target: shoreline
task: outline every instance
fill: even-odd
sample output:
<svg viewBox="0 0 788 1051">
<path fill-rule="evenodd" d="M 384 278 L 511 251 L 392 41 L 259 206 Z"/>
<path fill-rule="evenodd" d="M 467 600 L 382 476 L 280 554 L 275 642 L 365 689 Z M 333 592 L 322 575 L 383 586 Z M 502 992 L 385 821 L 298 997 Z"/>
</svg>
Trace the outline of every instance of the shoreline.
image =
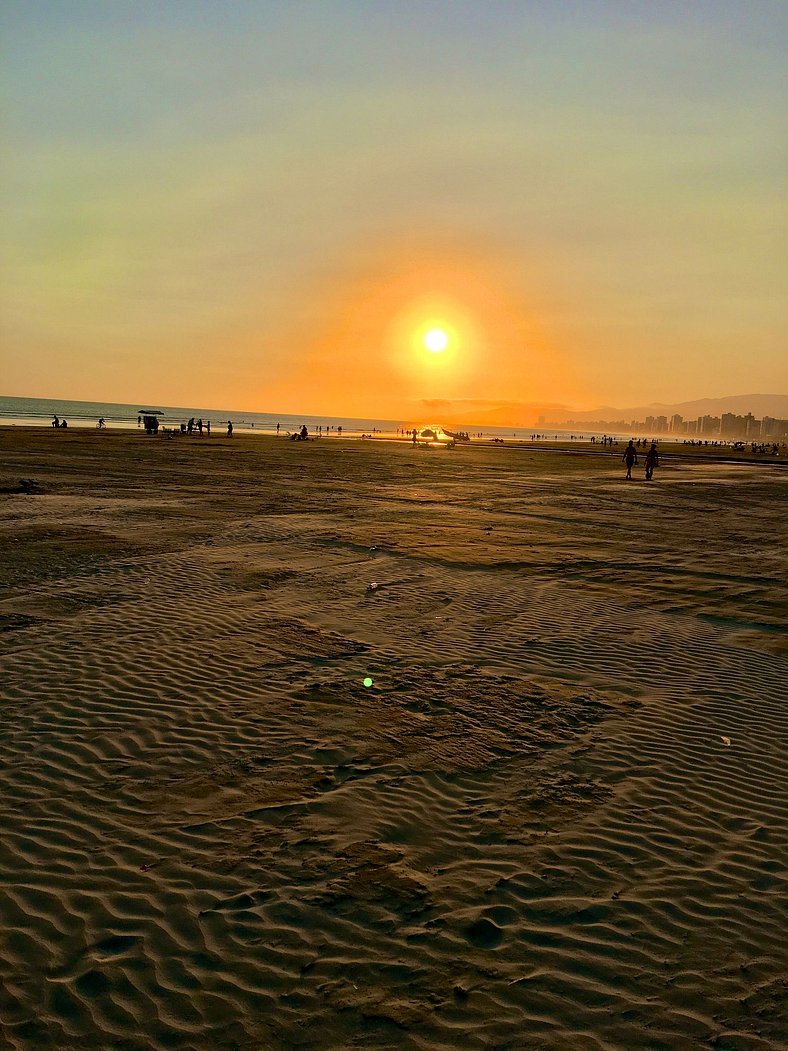
<svg viewBox="0 0 788 1051">
<path fill-rule="evenodd" d="M 656 440 L 660 455 L 672 462 L 697 462 L 788 467 L 788 450 L 781 447 L 779 453 L 753 453 L 748 449 L 736 451 L 724 446 L 690 445 L 678 440 L 641 438 L 635 441 Z M 615 458 L 623 449 L 628 439 L 617 439 L 611 448 L 587 440 L 503 438 L 491 437 L 472 438 L 467 442 L 458 443 L 448 451 L 456 453 L 466 450 L 495 447 L 509 450 L 586 455 Z M 230 439 L 221 428 L 201 437 L 197 434 L 174 434 L 171 440 L 182 442 L 237 442 L 247 439 L 273 440 L 279 443 L 290 441 L 289 435 L 255 429 L 237 429 Z M 412 447 L 412 439 L 394 434 L 370 434 L 352 433 L 316 435 L 310 432 L 309 443 L 327 441 L 331 443 L 356 442 L 392 443 L 405 447 Z M 73 425 L 57 433 L 62 437 L 75 434 L 82 436 L 95 435 L 97 441 L 115 437 L 137 435 L 147 441 L 165 440 L 167 435 L 148 436 L 138 427 L 107 427 L 100 431 L 95 427 Z M 54 428 L 38 425 L 0 423 L 0 436 L 5 432 L 49 435 Z M 420 441 L 419 447 L 436 449 L 439 444 Z M 637 450 L 640 461 L 646 450 L 641 447 Z"/>
</svg>

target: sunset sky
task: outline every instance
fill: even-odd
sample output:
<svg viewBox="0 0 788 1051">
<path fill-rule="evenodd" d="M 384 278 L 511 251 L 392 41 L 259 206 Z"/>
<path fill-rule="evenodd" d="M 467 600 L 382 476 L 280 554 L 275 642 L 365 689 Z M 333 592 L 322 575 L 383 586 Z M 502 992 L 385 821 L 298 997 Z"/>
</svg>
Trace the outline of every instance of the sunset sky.
<svg viewBox="0 0 788 1051">
<path fill-rule="evenodd" d="M 308 2 L 6 0 L 0 9 L 2 121 L 0 228 L 0 394 L 405 418 L 440 400 L 467 409 L 501 402 L 628 405 L 743 393 L 786 393 L 785 47 L 788 5 L 767 0 L 686 2 L 319 0 Z M 430 351 L 422 338 L 433 328 L 446 334 L 446 349 Z"/>
</svg>

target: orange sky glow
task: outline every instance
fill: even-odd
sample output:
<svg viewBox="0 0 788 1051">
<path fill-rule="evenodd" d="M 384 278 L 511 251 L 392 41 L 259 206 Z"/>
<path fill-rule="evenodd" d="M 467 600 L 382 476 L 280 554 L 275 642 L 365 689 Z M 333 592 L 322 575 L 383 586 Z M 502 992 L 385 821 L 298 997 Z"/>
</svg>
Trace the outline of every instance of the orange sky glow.
<svg viewBox="0 0 788 1051">
<path fill-rule="evenodd" d="M 214 0 L 136 4 L 10 0 L 0 8 L 4 53 L 0 183 L 0 395 L 229 408 L 262 412 L 417 420 L 433 405 L 445 420 L 498 406 L 510 422 L 533 423 L 541 405 L 590 409 L 788 390 L 783 46 L 788 8 L 774 0 L 698 0 L 694 5 L 598 0 L 576 3 L 440 0 L 430 3 L 228 4 Z M 446 330 L 449 345 L 437 354 L 424 349 L 429 328 Z"/>
<path fill-rule="evenodd" d="M 297 391 L 301 406 L 338 405 L 348 415 L 365 416 L 372 401 L 382 416 L 399 414 L 402 407 L 439 399 L 460 400 L 479 390 L 493 401 L 510 399 L 514 390 L 524 402 L 550 402 L 551 392 L 559 389 L 572 399 L 583 399 L 582 380 L 574 374 L 565 355 L 540 322 L 538 308 L 518 292 L 500 259 L 483 258 L 481 251 L 455 245 L 436 252 L 385 241 L 354 266 L 317 280 L 305 292 L 311 307 L 306 315 L 287 321 L 271 339 L 292 349 L 292 364 L 279 379 L 261 376 L 259 391 L 274 403 L 296 412 L 292 393 Z M 447 332 L 448 344 L 441 354 L 430 353 L 424 345 L 425 332 L 437 327 Z"/>
</svg>

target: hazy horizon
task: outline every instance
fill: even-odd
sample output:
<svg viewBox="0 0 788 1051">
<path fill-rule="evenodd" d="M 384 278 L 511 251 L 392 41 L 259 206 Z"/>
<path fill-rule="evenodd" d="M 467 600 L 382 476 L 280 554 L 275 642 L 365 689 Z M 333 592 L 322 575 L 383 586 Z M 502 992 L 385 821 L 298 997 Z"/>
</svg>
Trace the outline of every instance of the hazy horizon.
<svg viewBox="0 0 788 1051">
<path fill-rule="evenodd" d="M 176 404 L 154 399 L 123 401 L 8 396 L 0 394 L 0 403 L 12 401 L 40 403 L 34 414 L 57 412 L 61 415 L 78 412 L 77 407 L 93 406 L 98 413 L 112 407 L 127 409 L 136 416 L 143 406 L 182 414 L 199 413 L 217 417 L 255 415 L 274 421 L 281 419 L 344 422 L 353 420 L 366 426 L 387 421 L 392 424 L 439 423 L 449 426 L 531 429 L 541 426 L 560 427 L 565 424 L 582 426 L 606 422 L 610 424 L 643 419 L 649 415 L 672 415 L 678 411 L 688 421 L 707 414 L 714 416 L 727 412 L 742 415 L 749 413 L 760 419 L 766 416 L 783 420 L 788 418 L 788 395 L 736 395 L 715 399 L 700 399 L 688 402 L 652 403 L 636 406 L 597 406 L 585 410 L 570 406 L 537 404 L 493 404 L 481 401 L 447 402 L 443 400 L 424 400 L 411 414 L 388 417 L 356 416 L 328 411 L 286 413 L 267 406 L 253 408 L 241 405 L 220 405 L 196 402 Z M 0 404 L 0 416 L 14 415 L 10 408 Z"/>
<path fill-rule="evenodd" d="M 0 209 L 0 326 L 3 382 L 8 396 L 127 402 L 147 390 L 170 404 L 243 404 L 255 411 L 408 419 L 425 403 L 566 406 L 568 411 L 722 397 L 735 390 L 787 390 L 785 273 L 783 4 L 702 1 L 690 7 L 640 2 L 436 2 L 225 5 L 215 0 L 131 4 L 12 2 L 1 10 L 4 168 Z M 443 332 L 446 347 L 425 348 L 429 331 Z"/>
</svg>

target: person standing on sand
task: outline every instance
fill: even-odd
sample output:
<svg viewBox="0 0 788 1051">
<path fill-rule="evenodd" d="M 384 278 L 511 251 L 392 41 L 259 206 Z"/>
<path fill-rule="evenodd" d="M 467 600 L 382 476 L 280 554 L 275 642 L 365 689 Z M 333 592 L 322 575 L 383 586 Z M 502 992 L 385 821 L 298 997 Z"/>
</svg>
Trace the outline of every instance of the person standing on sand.
<svg viewBox="0 0 788 1051">
<path fill-rule="evenodd" d="M 626 463 L 627 468 L 626 475 L 626 480 L 631 480 L 632 476 L 631 473 L 633 465 L 636 465 L 638 461 L 635 447 L 632 439 L 630 439 L 622 457 L 622 461 Z"/>
<path fill-rule="evenodd" d="M 645 480 L 652 480 L 654 468 L 659 466 L 658 454 L 656 444 L 656 442 L 652 442 L 652 444 L 644 459 L 645 469 Z"/>
<path fill-rule="evenodd" d="M 227 437 L 232 438 L 233 434 L 233 425 L 231 420 L 227 420 Z"/>
<path fill-rule="evenodd" d="M 209 419 L 206 424 L 207 435 L 210 439 L 211 431 L 211 422 Z"/>
<path fill-rule="evenodd" d="M 417 430 L 415 427 L 412 432 L 412 444 L 414 447 L 417 443 Z"/>
</svg>

